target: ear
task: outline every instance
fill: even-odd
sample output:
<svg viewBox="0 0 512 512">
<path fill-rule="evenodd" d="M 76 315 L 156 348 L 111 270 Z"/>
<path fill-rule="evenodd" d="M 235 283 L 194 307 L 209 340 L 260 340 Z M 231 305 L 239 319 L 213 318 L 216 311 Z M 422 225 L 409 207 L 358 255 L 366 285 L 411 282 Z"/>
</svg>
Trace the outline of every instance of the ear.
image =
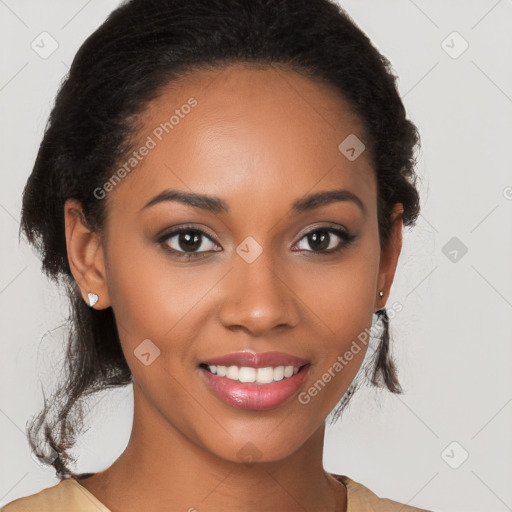
<svg viewBox="0 0 512 512">
<path fill-rule="evenodd" d="M 72 273 L 81 290 L 82 296 L 89 306 L 88 292 L 93 293 L 98 296 L 98 300 L 93 307 L 98 310 L 111 306 L 107 286 L 104 255 L 100 234 L 90 230 L 85 220 L 85 216 L 80 202 L 74 199 L 69 199 L 65 202 L 64 209 L 66 242 L 69 265 Z"/>
<path fill-rule="evenodd" d="M 404 210 L 402 203 L 396 203 L 391 213 L 391 224 L 390 237 L 386 246 L 381 248 L 381 252 L 378 281 L 378 287 L 376 293 L 376 301 L 375 303 L 376 311 L 384 307 L 394 278 L 395 272 L 402 246 L 402 237 L 403 219 L 402 217 Z M 383 298 L 378 296 L 381 289 L 384 293 Z"/>
</svg>

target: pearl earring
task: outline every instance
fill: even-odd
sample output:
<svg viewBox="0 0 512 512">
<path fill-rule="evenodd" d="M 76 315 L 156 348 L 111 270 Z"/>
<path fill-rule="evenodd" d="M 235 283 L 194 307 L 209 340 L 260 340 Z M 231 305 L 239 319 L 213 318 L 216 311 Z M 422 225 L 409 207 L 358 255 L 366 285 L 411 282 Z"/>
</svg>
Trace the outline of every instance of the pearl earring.
<svg viewBox="0 0 512 512">
<path fill-rule="evenodd" d="M 93 307 L 96 303 L 98 300 L 98 295 L 90 292 L 88 294 L 89 303 L 90 307 Z"/>
<path fill-rule="evenodd" d="M 381 299 L 384 295 L 384 293 L 381 289 L 381 291 L 379 291 L 379 297 L 381 297 Z"/>
</svg>

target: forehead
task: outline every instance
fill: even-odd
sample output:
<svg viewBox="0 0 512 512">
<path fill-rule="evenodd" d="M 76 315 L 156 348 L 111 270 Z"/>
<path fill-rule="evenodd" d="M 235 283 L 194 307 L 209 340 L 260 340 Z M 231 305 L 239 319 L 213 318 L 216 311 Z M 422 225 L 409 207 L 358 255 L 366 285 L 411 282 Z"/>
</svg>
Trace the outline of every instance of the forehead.
<svg viewBox="0 0 512 512">
<path fill-rule="evenodd" d="M 344 186 L 371 200 L 375 197 L 374 174 L 368 151 L 352 162 L 340 150 L 339 145 L 349 137 L 365 138 L 362 124 L 343 97 L 328 84 L 314 80 L 283 66 L 265 66 L 250 64 L 234 64 L 229 66 L 187 73 L 164 88 L 158 98 L 149 103 L 139 117 L 140 128 L 134 148 L 149 147 L 137 160 L 127 176 L 108 198 L 114 201 L 130 198 L 131 207 L 141 208 L 151 196 L 166 188 L 175 188 L 235 199 L 238 192 L 250 192 L 253 198 L 269 198 L 270 191 L 282 190 L 282 201 L 290 195 L 290 201 L 313 190 Z"/>
</svg>

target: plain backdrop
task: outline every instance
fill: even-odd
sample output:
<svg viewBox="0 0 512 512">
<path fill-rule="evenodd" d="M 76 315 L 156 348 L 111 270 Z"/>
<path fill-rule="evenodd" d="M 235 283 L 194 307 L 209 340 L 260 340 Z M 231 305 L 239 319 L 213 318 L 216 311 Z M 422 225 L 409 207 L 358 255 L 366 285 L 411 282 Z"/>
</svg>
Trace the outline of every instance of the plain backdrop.
<svg viewBox="0 0 512 512">
<path fill-rule="evenodd" d="M 340 3 L 393 65 L 408 115 L 419 128 L 423 143 L 417 168 L 423 210 L 415 228 L 404 230 L 404 244 L 388 304 L 398 301 L 405 307 L 390 323 L 394 349 L 405 394 L 397 396 L 364 388 L 358 392 L 340 423 L 327 427 L 324 462 L 326 470 L 351 476 L 382 496 L 435 511 L 498 512 L 512 510 L 512 334 L 512 158 L 510 149 L 512 141 L 512 2 L 508 0 L 451 1 L 431 0 L 348 0 Z M 0 69 L 1 149 L 0 226 L 1 244 L 0 291 L 1 325 L 0 506 L 58 483 L 52 469 L 41 467 L 32 459 L 25 433 L 25 422 L 42 407 L 42 387 L 58 375 L 57 366 L 63 334 L 58 328 L 68 311 L 66 299 L 40 272 L 40 263 L 29 245 L 17 243 L 22 189 L 30 173 L 55 94 L 79 46 L 118 4 L 117 0 L 0 0 Z M 91 403 L 85 432 L 75 449 L 80 472 L 103 470 L 122 452 L 128 440 L 133 412 L 131 387 L 102 394 Z"/>
</svg>

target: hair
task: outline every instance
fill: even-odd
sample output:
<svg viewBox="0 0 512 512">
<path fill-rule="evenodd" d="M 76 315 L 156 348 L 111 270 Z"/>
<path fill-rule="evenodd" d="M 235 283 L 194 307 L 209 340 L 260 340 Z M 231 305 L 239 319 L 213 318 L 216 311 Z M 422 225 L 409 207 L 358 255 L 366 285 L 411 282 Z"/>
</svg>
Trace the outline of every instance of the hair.
<svg viewBox="0 0 512 512">
<path fill-rule="evenodd" d="M 122 3 L 81 46 L 57 94 L 34 165 L 23 192 L 20 232 L 40 251 L 43 274 L 65 287 L 70 303 L 65 363 L 66 371 L 50 405 L 44 399 L 44 407 L 27 427 L 29 443 L 36 456 L 45 463 L 53 465 L 60 480 L 76 475 L 67 464 L 75 458 L 68 452 L 74 446 L 82 421 L 81 402 L 94 392 L 130 384 L 132 376 L 122 350 L 112 307 L 97 311 L 86 304 L 69 268 L 65 238 L 64 203 L 69 198 L 77 199 L 82 206 L 86 223 L 91 229 L 100 231 L 105 222 L 107 201 L 99 200 L 92 192 L 111 178 L 114 167 L 130 149 L 136 132 L 136 117 L 168 84 L 191 71 L 218 68 L 234 63 L 252 63 L 260 65 L 283 65 L 315 80 L 330 84 L 348 102 L 362 123 L 366 150 L 370 153 L 377 183 L 377 205 L 379 237 L 382 248 L 390 241 L 390 216 L 393 206 L 399 202 L 403 204 L 403 224 L 413 226 L 419 214 L 419 196 L 416 185 L 414 149 L 420 142 L 416 127 L 406 116 L 405 108 L 398 94 L 391 65 L 341 7 L 327 0 L 132 0 Z M 376 312 L 384 318 L 384 331 L 373 362 L 371 385 L 402 393 L 391 354 L 386 308 Z M 351 392 L 346 394 L 342 406 L 346 405 Z"/>
</svg>

